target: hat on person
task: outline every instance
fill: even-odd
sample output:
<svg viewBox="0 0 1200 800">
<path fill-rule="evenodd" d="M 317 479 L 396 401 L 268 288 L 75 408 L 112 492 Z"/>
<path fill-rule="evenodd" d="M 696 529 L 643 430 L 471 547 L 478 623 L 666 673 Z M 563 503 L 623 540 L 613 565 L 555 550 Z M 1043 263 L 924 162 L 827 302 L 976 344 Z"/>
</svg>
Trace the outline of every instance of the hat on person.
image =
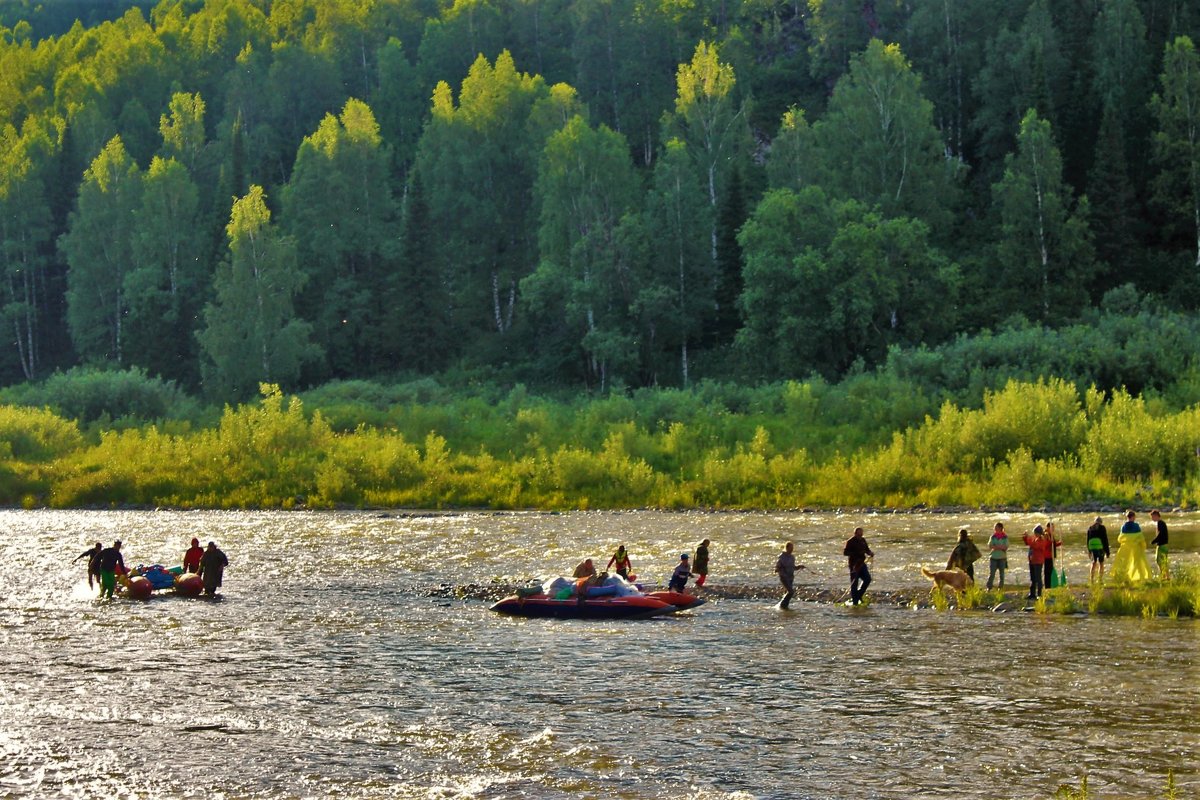
<svg viewBox="0 0 1200 800">
<path fill-rule="evenodd" d="M 679 556 L 681 560 L 688 560 L 689 558 L 689 554 L 687 553 L 683 553 Z"/>
<path fill-rule="evenodd" d="M 1039 524 L 1034 527 L 1033 532 L 1034 533 L 1039 535 L 1043 533 L 1044 531 L 1043 527 Z"/>
</svg>

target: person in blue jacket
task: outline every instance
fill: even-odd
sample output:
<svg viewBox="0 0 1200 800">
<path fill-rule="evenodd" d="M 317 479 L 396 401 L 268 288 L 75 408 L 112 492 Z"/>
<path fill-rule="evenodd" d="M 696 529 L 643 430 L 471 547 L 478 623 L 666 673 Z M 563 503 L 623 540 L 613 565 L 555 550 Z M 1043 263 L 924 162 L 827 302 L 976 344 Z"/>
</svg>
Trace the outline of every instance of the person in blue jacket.
<svg viewBox="0 0 1200 800">
<path fill-rule="evenodd" d="M 672 575 L 668 586 L 669 590 L 682 593 L 685 589 L 689 578 L 693 575 L 690 568 L 689 559 L 689 554 L 685 553 L 680 555 L 680 560 Z"/>
</svg>

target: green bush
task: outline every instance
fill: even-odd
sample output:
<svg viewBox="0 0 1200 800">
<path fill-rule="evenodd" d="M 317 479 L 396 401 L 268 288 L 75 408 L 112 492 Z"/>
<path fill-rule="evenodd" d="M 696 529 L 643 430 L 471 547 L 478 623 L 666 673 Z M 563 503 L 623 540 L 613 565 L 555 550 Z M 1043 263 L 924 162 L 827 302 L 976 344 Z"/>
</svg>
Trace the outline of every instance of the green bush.
<svg viewBox="0 0 1200 800">
<path fill-rule="evenodd" d="M 107 370 L 90 367 L 78 367 L 52 376 L 38 383 L 28 383 L 0 389 L 0 403 L 15 405 L 50 408 L 61 416 L 84 423 L 128 419 L 146 421 L 170 418 L 189 418 L 198 412 L 199 406 L 172 382 L 149 376 L 142 369 Z"/>
</svg>

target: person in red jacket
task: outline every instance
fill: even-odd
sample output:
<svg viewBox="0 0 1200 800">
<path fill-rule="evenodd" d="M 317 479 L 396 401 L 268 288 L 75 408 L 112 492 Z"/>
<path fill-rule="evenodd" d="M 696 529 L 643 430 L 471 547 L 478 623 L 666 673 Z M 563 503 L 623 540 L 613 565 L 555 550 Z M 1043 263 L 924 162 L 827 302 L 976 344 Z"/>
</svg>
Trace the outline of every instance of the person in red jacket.
<svg viewBox="0 0 1200 800">
<path fill-rule="evenodd" d="M 201 559 L 205 550 L 201 547 L 197 538 L 191 539 L 191 546 L 184 555 L 182 564 L 184 573 L 196 573 L 199 571 Z"/>
<path fill-rule="evenodd" d="M 1030 589 L 1028 599 L 1034 600 L 1041 596 L 1044 588 L 1043 583 L 1044 565 L 1052 546 L 1047 538 L 1041 525 L 1036 525 L 1032 532 L 1024 535 L 1023 540 L 1029 548 L 1028 555 L 1030 574 Z"/>
</svg>

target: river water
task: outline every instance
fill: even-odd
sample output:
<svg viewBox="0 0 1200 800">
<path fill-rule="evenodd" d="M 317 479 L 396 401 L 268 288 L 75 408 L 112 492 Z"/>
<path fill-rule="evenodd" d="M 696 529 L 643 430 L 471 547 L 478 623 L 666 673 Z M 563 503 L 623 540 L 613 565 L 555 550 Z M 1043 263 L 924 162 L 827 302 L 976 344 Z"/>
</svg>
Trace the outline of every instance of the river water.
<svg viewBox="0 0 1200 800">
<path fill-rule="evenodd" d="M 1086 776 L 1093 797 L 1161 797 L 1172 770 L 1179 797 L 1200 797 L 1200 629 L 1193 619 L 1099 618 L 802 603 L 783 613 L 764 601 L 717 600 L 681 616 L 633 623 L 509 619 L 489 612 L 485 601 L 431 597 L 431 587 L 566 573 L 584 555 L 603 560 L 621 542 L 629 547 L 636 571 L 654 583 L 666 578 L 681 552 L 712 539 L 710 584 L 772 584 L 771 567 L 784 539 L 796 540 L 803 584 L 843 586 L 841 541 L 860 523 L 875 553 L 873 590 L 927 587 L 917 565 L 944 563 L 962 525 L 983 545 L 996 518 L 1014 532 L 1046 518 L 1027 515 L 674 514 L 653 512 L 390 515 L 368 513 L 0 511 L 0 797 L 430 798 L 1044 798 Z M 83 562 L 69 562 L 94 541 L 124 540 L 127 563 L 176 562 L 192 537 L 217 541 L 231 561 L 221 600 L 96 601 L 88 590 Z M 1173 566 L 1200 568 L 1200 515 L 1171 513 Z M 1084 515 L 1061 515 L 1069 582 L 1085 580 Z M 1028 584 L 1021 549 L 1014 547 L 1010 583 Z"/>
</svg>

